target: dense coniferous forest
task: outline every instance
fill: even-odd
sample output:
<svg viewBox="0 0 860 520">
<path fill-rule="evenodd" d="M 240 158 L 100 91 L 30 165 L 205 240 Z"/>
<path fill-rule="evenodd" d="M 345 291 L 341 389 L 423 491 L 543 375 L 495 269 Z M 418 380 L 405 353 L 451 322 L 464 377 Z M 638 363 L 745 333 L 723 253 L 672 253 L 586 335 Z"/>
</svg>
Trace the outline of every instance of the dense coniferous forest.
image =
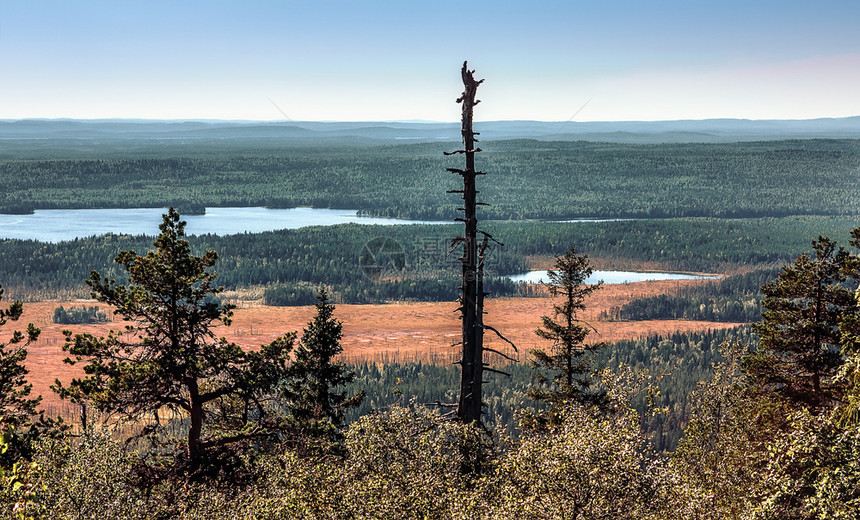
<svg viewBox="0 0 860 520">
<path fill-rule="evenodd" d="M 269 287 L 275 290 L 267 295 L 274 304 L 290 304 L 277 287 L 281 285 L 292 291 L 298 285 L 330 285 L 338 302 L 363 303 L 391 300 L 452 300 L 451 288 L 456 286 L 456 263 L 448 254 L 449 240 L 458 230 L 453 226 L 420 225 L 398 226 L 365 226 L 352 224 L 253 234 L 191 237 L 192 246 L 198 250 L 213 249 L 219 252 L 218 279 L 226 288 Z M 820 233 L 836 238 L 846 237 L 857 219 L 849 217 L 794 217 L 778 219 L 676 219 L 587 223 L 515 223 L 489 222 L 484 227 L 496 236 L 505 237 L 505 246 L 492 249 L 488 259 L 487 275 L 494 276 L 528 271 L 527 256 L 551 256 L 571 245 L 593 258 L 604 258 L 624 266 L 647 264 L 656 268 L 684 271 L 724 272 L 746 266 L 777 265 L 808 249 L 810 238 Z M 109 235 L 54 244 L 20 240 L 0 240 L 0 278 L 14 297 L 25 299 L 45 299 L 57 294 L 87 296 L 83 281 L 94 268 L 118 277 L 112 258 L 122 249 L 146 250 L 151 238 Z M 371 240 L 387 236 L 403 248 L 405 264 L 397 279 L 376 281 L 363 275 L 360 257 L 363 247 Z M 517 285 L 501 280 L 487 283 L 496 296 L 518 294 Z M 757 282 L 751 277 L 735 290 L 734 280 L 725 287 L 747 297 Z M 296 305 L 308 301 L 308 292 L 296 293 Z"/>
<path fill-rule="evenodd" d="M 730 276 L 717 282 L 709 282 L 701 286 L 682 288 L 673 295 L 662 295 L 637 299 L 620 307 L 616 307 L 602 313 L 605 318 L 616 320 L 638 320 L 677 319 L 728 322 L 752 322 L 760 320 L 762 295 L 759 287 L 777 277 L 777 269 L 760 269 L 752 272 Z"/>
<path fill-rule="evenodd" d="M 37 208 L 174 207 L 196 210 L 203 206 L 327 207 L 357 209 L 367 214 L 446 221 L 456 215 L 445 189 L 455 184 L 445 169 L 451 164 L 441 153 L 453 147 L 451 143 L 409 144 L 393 146 L 306 146 L 247 142 L 242 145 L 195 143 L 193 147 L 93 143 L 90 158 L 78 151 L 47 160 L 44 145 L 24 142 L 13 151 L 0 152 L 0 212 L 27 212 Z M 860 212 L 860 190 L 856 181 L 860 170 L 860 140 L 808 140 L 721 144 L 660 144 L 650 145 L 515 140 L 486 143 L 482 166 L 494 176 L 482 189 L 481 197 L 492 204 L 481 213 L 485 219 L 532 219 L 680 217 L 752 217 L 812 214 L 825 215 L 848 215 Z"/>
<path fill-rule="evenodd" d="M 754 344 L 757 339 L 746 326 L 736 329 L 649 337 L 614 343 L 596 351 L 593 357 L 594 372 L 603 369 L 618 371 L 624 365 L 660 378 L 655 385 L 660 394 L 650 405 L 665 409 L 662 413 L 649 418 L 642 424 L 659 450 L 673 451 L 691 414 L 687 398 L 699 381 L 711 379 L 714 364 L 723 360 L 719 347 L 726 342 L 739 341 L 749 345 Z M 349 391 L 365 390 L 367 396 L 360 406 L 348 415 L 353 420 L 375 410 L 383 410 L 395 405 L 407 406 L 411 401 L 430 405 L 455 402 L 459 370 L 456 366 L 432 362 L 410 362 L 362 363 L 351 366 L 357 378 L 347 387 Z M 526 362 L 502 366 L 511 376 L 490 375 L 491 381 L 484 387 L 488 425 L 506 430 L 509 435 L 517 435 L 514 411 L 540 408 L 541 404 L 528 398 L 524 391 L 536 385 L 535 368 Z M 645 418 L 649 405 L 646 395 L 639 395 L 633 405 Z"/>
</svg>

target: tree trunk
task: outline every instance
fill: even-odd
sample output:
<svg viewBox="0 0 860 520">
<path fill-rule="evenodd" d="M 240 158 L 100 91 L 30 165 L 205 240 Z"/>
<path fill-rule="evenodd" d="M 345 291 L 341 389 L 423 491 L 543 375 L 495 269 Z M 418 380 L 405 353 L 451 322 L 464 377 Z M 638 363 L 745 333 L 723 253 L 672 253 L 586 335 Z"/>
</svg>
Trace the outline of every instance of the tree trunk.
<svg viewBox="0 0 860 520">
<path fill-rule="evenodd" d="M 472 125 L 476 91 L 480 81 L 476 81 L 464 62 L 461 73 L 465 88 L 462 96 L 458 101 L 462 103 L 462 136 L 466 161 L 465 169 L 457 171 L 463 178 L 464 221 L 465 229 L 463 240 L 461 298 L 462 338 L 461 380 L 457 416 L 465 423 L 481 422 L 482 405 L 483 353 L 482 345 L 483 329 L 479 321 L 483 313 L 483 295 L 478 294 L 479 289 L 477 264 L 478 258 L 476 204 L 476 172 L 474 163 L 475 141 Z"/>
<path fill-rule="evenodd" d="M 192 380 L 188 383 L 190 407 L 190 426 L 188 436 L 188 448 L 189 460 L 193 462 L 198 461 L 200 454 L 200 442 L 202 430 L 203 414 L 202 402 L 200 401 L 199 388 L 196 380 Z"/>
</svg>

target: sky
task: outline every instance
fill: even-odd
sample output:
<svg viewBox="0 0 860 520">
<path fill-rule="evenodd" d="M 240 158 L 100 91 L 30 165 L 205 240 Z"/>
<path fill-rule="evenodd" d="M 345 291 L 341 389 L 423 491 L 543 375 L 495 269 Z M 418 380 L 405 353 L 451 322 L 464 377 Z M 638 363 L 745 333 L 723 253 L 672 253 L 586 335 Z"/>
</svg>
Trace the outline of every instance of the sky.
<svg viewBox="0 0 860 520">
<path fill-rule="evenodd" d="M 836 0 L 537 1 L 332 1 L 234 1 L 0 0 L 0 119 L 47 118 L 112 118 L 328 121 L 459 120 L 460 67 L 465 59 L 485 82 L 480 88 L 475 120 L 632 121 L 721 118 L 798 119 L 860 116 L 860 2 Z"/>
</svg>

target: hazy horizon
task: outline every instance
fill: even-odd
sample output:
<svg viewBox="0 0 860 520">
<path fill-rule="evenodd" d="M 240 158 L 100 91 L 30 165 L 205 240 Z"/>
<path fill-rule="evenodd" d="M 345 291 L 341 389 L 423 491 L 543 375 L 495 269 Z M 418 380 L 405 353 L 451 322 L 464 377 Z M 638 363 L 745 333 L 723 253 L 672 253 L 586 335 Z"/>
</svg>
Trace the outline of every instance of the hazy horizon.
<svg viewBox="0 0 860 520">
<path fill-rule="evenodd" d="M 860 42 L 852 22 L 860 15 L 860 4 L 842 0 L 817 3 L 766 0 L 754 3 L 728 0 L 717 5 L 673 0 L 585 2 L 548 1 L 532 3 L 474 1 L 465 13 L 460 3 L 443 0 L 422 5 L 384 0 L 365 2 L 239 1 L 135 2 L 38 0 L 31 2 L 0 1 L 0 119 L 107 119 L 356 122 L 387 121 L 455 122 L 460 116 L 454 101 L 462 88 L 458 71 L 465 58 L 486 82 L 480 89 L 476 118 L 482 121 L 601 122 L 638 122 L 721 119 L 788 120 L 853 117 L 860 113 Z"/>
<path fill-rule="evenodd" d="M 419 124 L 459 125 L 461 120 L 369 120 L 365 119 L 357 120 L 336 119 L 324 120 L 282 120 L 195 118 L 150 118 L 134 117 L 82 118 L 60 117 L 23 117 L 21 118 L 0 118 L 0 122 L 14 122 L 35 121 L 58 122 L 62 121 L 87 123 L 92 122 L 126 122 L 203 123 L 274 124 L 297 125 L 303 123 L 323 124 L 330 123 L 358 124 L 362 123 L 383 124 Z M 795 121 L 799 122 L 821 120 L 834 120 L 860 118 L 860 114 L 835 117 L 792 118 L 765 118 L 761 119 L 743 118 L 666 119 L 646 120 L 594 120 L 586 121 L 566 120 L 506 119 L 475 121 L 475 124 L 490 123 L 531 123 L 564 124 L 653 123 L 726 121 L 753 122 L 783 121 L 788 122 Z"/>
</svg>

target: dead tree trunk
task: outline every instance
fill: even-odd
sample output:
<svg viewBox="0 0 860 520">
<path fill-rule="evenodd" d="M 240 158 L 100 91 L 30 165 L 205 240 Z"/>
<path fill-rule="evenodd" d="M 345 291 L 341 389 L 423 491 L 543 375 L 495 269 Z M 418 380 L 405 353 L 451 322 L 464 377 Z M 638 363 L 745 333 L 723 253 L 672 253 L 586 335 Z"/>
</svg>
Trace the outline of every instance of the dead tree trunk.
<svg viewBox="0 0 860 520">
<path fill-rule="evenodd" d="M 465 154 L 465 169 L 448 168 L 449 172 L 460 174 L 463 180 L 463 190 L 449 190 L 449 193 L 462 193 L 464 216 L 454 220 L 464 222 L 465 234 L 452 240 L 452 250 L 462 245 L 462 271 L 461 294 L 459 299 L 462 324 L 462 357 L 458 363 L 461 367 L 460 393 L 456 411 L 457 417 L 465 423 L 481 423 L 483 402 L 482 391 L 484 372 L 490 372 L 510 375 L 504 372 L 490 367 L 484 361 L 484 352 L 488 351 L 510 361 L 517 361 L 508 355 L 496 349 L 484 347 L 484 330 L 490 330 L 517 351 L 516 346 L 494 328 L 484 324 L 484 297 L 488 294 L 483 291 L 484 270 L 486 254 L 491 241 L 499 245 L 503 245 L 486 232 L 478 229 L 476 206 L 488 204 L 477 202 L 476 176 L 486 174 L 475 169 L 475 153 L 482 151 L 475 146 L 477 132 L 473 132 L 473 107 L 480 102 L 475 99 L 477 88 L 484 80 L 476 81 L 465 61 L 461 71 L 465 90 L 457 102 L 462 104 L 462 136 L 464 148 L 444 155 Z M 477 238 L 479 234 L 483 237 L 480 245 Z"/>
<path fill-rule="evenodd" d="M 463 179 L 463 188 L 462 192 L 464 217 L 456 219 L 465 223 L 465 234 L 454 239 L 453 244 L 461 243 L 463 247 L 461 293 L 460 297 L 462 326 L 462 346 L 460 394 L 457 410 L 457 415 L 461 421 L 468 423 L 480 422 L 482 410 L 483 349 L 482 345 L 483 333 L 482 321 L 483 311 L 483 296 L 479 276 L 483 274 L 483 269 L 478 269 L 478 256 L 476 203 L 476 176 L 480 174 L 475 168 L 475 153 L 481 150 L 475 148 L 475 133 L 472 128 L 473 116 L 473 107 L 479 102 L 475 98 L 478 85 L 484 80 L 476 81 L 465 61 L 461 72 L 465 90 L 457 102 L 462 104 L 462 137 L 464 149 L 452 153 L 461 153 L 465 155 L 465 169 L 450 168 L 449 171 L 460 174 Z"/>
</svg>

